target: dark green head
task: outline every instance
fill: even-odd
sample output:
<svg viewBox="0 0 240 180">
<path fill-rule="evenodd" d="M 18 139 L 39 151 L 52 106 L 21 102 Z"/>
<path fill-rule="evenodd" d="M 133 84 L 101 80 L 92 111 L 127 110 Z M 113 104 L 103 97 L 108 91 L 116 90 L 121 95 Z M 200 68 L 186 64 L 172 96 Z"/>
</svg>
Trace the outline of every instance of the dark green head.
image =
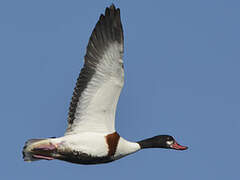
<svg viewBox="0 0 240 180">
<path fill-rule="evenodd" d="M 179 145 L 173 137 L 168 135 L 159 135 L 151 138 L 146 139 L 138 142 L 138 143 L 142 149 L 145 148 L 163 148 L 179 150 L 185 150 L 189 147 Z"/>
</svg>

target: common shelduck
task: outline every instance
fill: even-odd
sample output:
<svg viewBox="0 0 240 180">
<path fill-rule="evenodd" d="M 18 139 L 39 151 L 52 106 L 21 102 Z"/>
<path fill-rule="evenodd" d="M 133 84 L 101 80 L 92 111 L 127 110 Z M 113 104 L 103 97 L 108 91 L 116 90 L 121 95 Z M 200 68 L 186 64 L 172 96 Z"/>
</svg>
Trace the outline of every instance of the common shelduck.
<svg viewBox="0 0 240 180">
<path fill-rule="evenodd" d="M 26 142 L 23 151 L 23 157 L 25 161 L 46 160 L 52 160 L 56 159 L 81 164 L 97 164 L 111 162 L 138 151 L 145 148 L 165 148 L 179 150 L 186 150 L 188 147 L 179 145 L 173 137 L 168 135 L 160 135 L 136 142 L 130 142 L 121 137 L 115 130 L 115 114 L 118 101 L 124 82 L 124 78 L 123 53 L 124 49 L 123 44 L 123 31 L 120 16 L 120 9 L 112 5 L 106 8 L 105 15 L 101 15 L 93 31 L 89 40 L 84 61 L 84 65 L 77 80 L 69 110 L 68 119 L 68 126 L 65 134 L 61 137 L 55 138 L 35 139 L 31 139 Z"/>
</svg>

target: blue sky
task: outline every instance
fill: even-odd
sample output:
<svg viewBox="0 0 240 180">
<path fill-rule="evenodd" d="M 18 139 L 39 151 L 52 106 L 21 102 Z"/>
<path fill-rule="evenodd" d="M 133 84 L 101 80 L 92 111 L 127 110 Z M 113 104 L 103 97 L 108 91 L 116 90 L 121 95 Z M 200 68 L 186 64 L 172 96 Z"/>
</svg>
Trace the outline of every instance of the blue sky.
<svg viewBox="0 0 240 180">
<path fill-rule="evenodd" d="M 221 180 L 239 178 L 240 96 L 240 20 L 240 2 L 236 0 L 209 0 L 195 1 L 189 0 L 153 1 L 102 1 L 98 0 L 86 1 L 33 1 L 1 0 L 0 5 L 0 88 L 1 148 L 1 177 L 5 179 L 59 179 L 143 179 L 181 179 L 188 180 L 216 179 Z M 134 141 L 160 134 L 172 134 L 180 144 L 189 146 L 189 150 L 183 152 L 159 149 L 147 149 L 109 164 L 89 166 L 78 165 L 57 161 L 41 161 L 33 163 L 27 163 L 22 160 L 21 151 L 25 141 L 30 138 L 38 138 L 63 135 L 67 125 L 67 118 L 68 108 L 76 80 L 83 63 L 83 59 L 88 39 L 100 15 L 112 2 L 121 9 L 121 14 L 125 37 L 125 52 L 124 56 L 125 70 L 125 86 L 122 92 L 118 106 L 116 128 L 122 137 Z"/>
</svg>

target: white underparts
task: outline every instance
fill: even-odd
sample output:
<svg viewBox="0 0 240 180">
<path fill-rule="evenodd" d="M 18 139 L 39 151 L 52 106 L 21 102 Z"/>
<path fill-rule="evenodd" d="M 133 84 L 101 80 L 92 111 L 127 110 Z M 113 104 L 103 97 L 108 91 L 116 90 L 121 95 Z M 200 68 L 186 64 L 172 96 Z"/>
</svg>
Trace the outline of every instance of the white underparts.
<svg viewBox="0 0 240 180">
<path fill-rule="evenodd" d="M 120 137 L 116 152 L 114 156 L 115 159 L 118 159 L 130 154 L 137 152 L 139 149 L 140 151 L 140 145 L 138 143 L 132 142 L 126 140 L 121 137 Z"/>
</svg>

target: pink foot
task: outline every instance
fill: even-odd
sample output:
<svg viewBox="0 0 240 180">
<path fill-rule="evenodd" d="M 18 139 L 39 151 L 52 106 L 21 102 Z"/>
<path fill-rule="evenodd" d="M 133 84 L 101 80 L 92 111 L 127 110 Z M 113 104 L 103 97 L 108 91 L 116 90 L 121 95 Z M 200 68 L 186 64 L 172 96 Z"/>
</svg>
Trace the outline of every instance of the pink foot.
<svg viewBox="0 0 240 180">
<path fill-rule="evenodd" d="M 49 160 L 53 160 L 55 158 L 49 157 L 48 157 L 40 155 L 33 155 L 34 158 L 42 159 Z"/>
<path fill-rule="evenodd" d="M 51 151 L 56 149 L 56 146 L 52 144 L 46 144 L 42 145 L 37 146 L 39 147 L 34 148 L 34 150 L 50 150 Z"/>
<path fill-rule="evenodd" d="M 51 157 L 55 150 L 57 150 L 57 145 L 53 145 L 52 143 L 45 143 L 47 144 L 43 144 L 39 145 L 32 150 L 33 151 L 33 155 L 32 155 L 33 157 L 39 159 L 52 160 L 55 158 Z"/>
</svg>

